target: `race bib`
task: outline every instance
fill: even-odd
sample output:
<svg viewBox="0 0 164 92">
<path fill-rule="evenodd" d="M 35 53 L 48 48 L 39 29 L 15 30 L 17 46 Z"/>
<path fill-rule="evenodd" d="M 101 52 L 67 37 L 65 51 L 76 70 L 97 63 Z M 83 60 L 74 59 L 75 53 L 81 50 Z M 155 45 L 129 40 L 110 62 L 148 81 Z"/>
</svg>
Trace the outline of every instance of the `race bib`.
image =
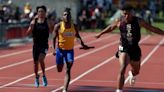
<svg viewBox="0 0 164 92">
<path fill-rule="evenodd" d="M 119 47 L 119 51 L 123 51 L 123 48 L 120 44 Z"/>
</svg>

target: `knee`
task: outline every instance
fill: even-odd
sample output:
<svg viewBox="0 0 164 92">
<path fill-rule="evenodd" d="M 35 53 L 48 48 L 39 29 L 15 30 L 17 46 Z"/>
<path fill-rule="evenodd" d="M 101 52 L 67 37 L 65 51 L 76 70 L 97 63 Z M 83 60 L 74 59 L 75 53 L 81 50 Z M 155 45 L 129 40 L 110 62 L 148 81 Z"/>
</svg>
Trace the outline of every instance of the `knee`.
<svg viewBox="0 0 164 92">
<path fill-rule="evenodd" d="M 44 58 L 39 58 L 38 61 L 42 63 L 43 61 L 44 63 Z"/>
<path fill-rule="evenodd" d="M 126 65 L 122 65 L 120 69 L 120 74 L 123 75 L 125 74 L 126 69 Z"/>
<path fill-rule="evenodd" d="M 34 66 L 37 66 L 38 65 L 38 61 L 34 61 Z"/>
<path fill-rule="evenodd" d="M 57 65 L 57 70 L 58 72 L 62 72 L 63 68 L 63 65 Z"/>
<path fill-rule="evenodd" d="M 71 69 L 70 71 L 70 68 L 67 68 L 65 72 L 68 73 L 70 73 Z"/>
</svg>

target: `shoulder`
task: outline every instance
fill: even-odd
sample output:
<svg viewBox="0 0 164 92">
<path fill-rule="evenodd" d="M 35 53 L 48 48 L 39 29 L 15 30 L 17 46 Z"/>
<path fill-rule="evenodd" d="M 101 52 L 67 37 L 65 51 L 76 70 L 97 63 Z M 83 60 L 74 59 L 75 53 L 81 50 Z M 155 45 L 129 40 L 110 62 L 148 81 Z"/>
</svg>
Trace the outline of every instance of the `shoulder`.
<svg viewBox="0 0 164 92">
<path fill-rule="evenodd" d="M 36 22 L 36 20 L 34 18 L 30 23 L 29 27 L 32 28 L 35 26 Z"/>
<path fill-rule="evenodd" d="M 61 22 L 57 23 L 54 25 L 54 27 L 55 29 L 59 29 L 61 24 Z"/>
<path fill-rule="evenodd" d="M 116 19 L 115 20 L 111 25 L 114 26 L 119 27 L 121 23 L 122 21 L 123 23 L 122 19 L 123 21 L 123 17 L 120 17 Z"/>
<path fill-rule="evenodd" d="M 60 26 L 60 23 L 58 23 L 54 25 L 54 29 L 55 31 L 59 30 Z"/>
<path fill-rule="evenodd" d="M 35 21 L 37 20 L 33 19 L 30 24 L 33 25 L 37 22 Z"/>
</svg>

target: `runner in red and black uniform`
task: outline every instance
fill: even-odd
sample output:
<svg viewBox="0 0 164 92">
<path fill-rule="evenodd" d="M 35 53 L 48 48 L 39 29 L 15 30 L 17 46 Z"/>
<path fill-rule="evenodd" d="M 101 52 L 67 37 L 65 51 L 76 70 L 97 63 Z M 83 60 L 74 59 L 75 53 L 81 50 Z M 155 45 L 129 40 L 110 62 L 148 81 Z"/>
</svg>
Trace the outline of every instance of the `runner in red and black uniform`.
<svg viewBox="0 0 164 92">
<path fill-rule="evenodd" d="M 120 52 L 127 52 L 131 60 L 136 61 L 140 61 L 141 55 L 141 51 L 139 45 L 139 43 L 141 36 L 139 22 L 140 19 L 137 17 L 133 16 L 131 20 L 128 22 L 124 21 L 126 20 L 125 18 L 121 18 L 120 20 L 120 24 L 119 28 L 121 36 L 120 40 L 119 51 L 118 51 L 116 56 L 118 57 L 120 56 L 118 56 Z"/>
<path fill-rule="evenodd" d="M 119 50 L 116 56 L 119 58 L 120 66 L 120 71 L 118 77 L 118 81 L 117 88 L 116 92 L 122 92 L 122 90 L 124 85 L 125 77 L 125 73 L 127 65 L 130 64 L 132 69 L 131 70 L 129 73 L 130 77 L 129 81 L 131 85 L 133 85 L 135 81 L 135 76 L 139 74 L 140 69 L 141 57 L 141 50 L 139 46 L 139 42 L 141 37 L 140 28 L 140 26 L 145 28 L 150 31 L 159 34 L 164 35 L 164 31 L 163 31 L 160 29 L 152 26 L 141 19 L 133 15 L 132 11 L 133 9 L 134 8 L 130 5 L 125 4 L 121 9 L 122 11 L 122 16 L 116 21 L 103 30 L 103 31 L 96 35 L 96 38 L 98 38 L 105 33 L 111 32 L 112 31 L 117 28 L 119 28 L 121 37 L 120 40 Z"/>
<path fill-rule="evenodd" d="M 34 66 L 34 70 L 36 77 L 35 82 L 35 86 L 38 87 L 39 87 L 39 77 L 38 70 L 39 62 L 42 70 L 43 75 L 42 78 L 42 80 L 43 86 L 47 86 L 47 79 L 45 73 L 45 65 L 44 61 L 46 54 L 48 50 L 48 44 L 49 32 L 53 29 L 52 25 L 53 26 L 47 19 L 46 16 L 46 12 L 47 10 L 45 6 L 38 6 L 36 9 L 37 13 L 36 17 L 33 19 L 27 31 L 27 35 L 31 33 L 32 33 L 33 41 L 34 45 L 33 43 L 33 54 Z"/>
</svg>

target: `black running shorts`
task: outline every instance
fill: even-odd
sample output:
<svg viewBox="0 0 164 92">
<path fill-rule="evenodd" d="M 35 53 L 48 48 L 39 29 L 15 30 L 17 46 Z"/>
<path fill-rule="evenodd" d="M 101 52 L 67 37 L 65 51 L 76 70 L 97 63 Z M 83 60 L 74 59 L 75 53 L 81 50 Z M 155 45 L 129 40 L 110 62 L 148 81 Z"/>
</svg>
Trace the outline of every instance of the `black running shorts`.
<svg viewBox="0 0 164 92">
<path fill-rule="evenodd" d="M 45 56 L 48 50 L 48 45 L 39 45 L 41 46 L 37 45 L 33 45 L 33 58 L 34 62 L 38 61 L 39 55 L 41 53 L 45 54 Z"/>
<path fill-rule="evenodd" d="M 119 58 L 119 53 L 124 52 L 128 53 L 129 57 L 130 55 L 130 60 L 136 61 L 140 61 L 141 59 L 142 54 L 141 56 L 141 50 L 139 46 L 138 45 L 136 46 L 130 46 L 122 47 L 124 46 L 119 46 L 119 49 L 116 53 L 116 57 Z"/>
</svg>

